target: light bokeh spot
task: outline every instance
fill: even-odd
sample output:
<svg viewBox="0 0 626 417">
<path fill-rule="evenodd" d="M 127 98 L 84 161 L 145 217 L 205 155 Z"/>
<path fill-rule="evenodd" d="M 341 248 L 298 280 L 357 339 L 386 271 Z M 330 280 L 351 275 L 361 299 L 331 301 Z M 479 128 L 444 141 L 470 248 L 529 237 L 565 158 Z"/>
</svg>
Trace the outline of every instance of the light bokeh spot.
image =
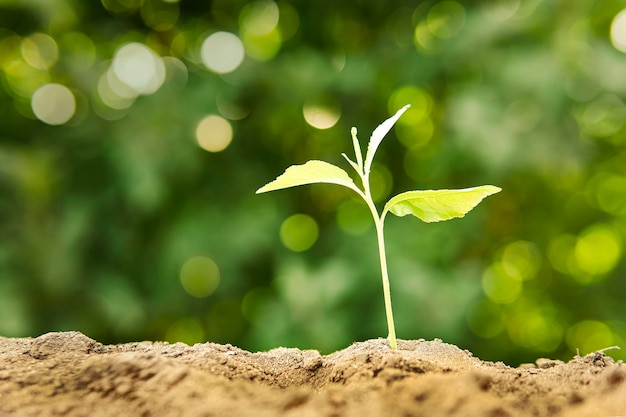
<svg viewBox="0 0 626 417">
<path fill-rule="evenodd" d="M 246 293 L 241 304 L 241 310 L 244 316 L 249 322 L 254 323 L 261 317 L 263 308 L 272 298 L 272 292 L 267 288 L 260 287 L 258 288 L 253 288 Z"/>
<path fill-rule="evenodd" d="M 136 90 L 120 79 L 111 67 L 104 75 L 106 84 L 108 86 L 108 90 L 115 95 L 115 96 L 125 100 L 133 100 L 138 97 L 138 92 Z"/>
<path fill-rule="evenodd" d="M 275 28 L 267 33 L 260 35 L 258 35 L 248 31 L 243 31 L 242 39 L 247 55 L 261 62 L 269 61 L 277 55 L 282 45 L 282 37 L 280 32 Z"/>
<path fill-rule="evenodd" d="M 466 17 L 465 10 L 462 5 L 454 1 L 450 1 L 446 0 L 438 3 L 433 6 L 430 11 L 427 18 L 427 26 L 431 33 L 437 37 L 443 39 L 448 39 L 453 37 L 462 29 L 465 24 Z"/>
<path fill-rule="evenodd" d="M 178 2 L 158 0 L 158 1 L 149 1 L 143 1 L 141 9 L 141 16 L 145 24 L 152 29 L 159 31 L 164 31 L 172 29 L 176 24 L 180 16 L 180 12 Z"/>
<path fill-rule="evenodd" d="M 578 239 L 574 249 L 574 253 L 576 261 L 581 270 L 592 275 L 600 275 L 605 274 L 613 270 L 621 258 L 622 254 L 622 244 L 620 236 L 611 228 L 603 224 L 596 224 L 585 230 Z"/>
<path fill-rule="evenodd" d="M 352 200 L 348 200 L 341 203 L 338 207 L 336 215 L 338 226 L 344 231 L 349 234 L 357 236 L 363 235 L 372 227 L 373 223 L 371 216 L 367 208 L 363 203 Z"/>
<path fill-rule="evenodd" d="M 605 93 L 591 101 L 586 105 L 584 110 L 578 118 L 580 124 L 583 131 L 589 135 L 606 138 L 611 136 L 616 133 L 623 127 L 626 116 L 626 107 L 621 99 L 618 95 Z"/>
<path fill-rule="evenodd" d="M 434 101 L 428 92 L 416 86 L 410 85 L 406 85 L 394 90 L 388 102 L 388 110 L 392 114 L 405 105 L 410 104 L 411 106 L 398 121 L 395 130 L 397 136 L 400 142 L 408 148 L 412 148 L 418 146 L 422 146 L 428 143 L 432 137 L 434 132 L 434 125 L 431 117 L 434 106 Z"/>
<path fill-rule="evenodd" d="M 509 336 L 514 343 L 525 348 L 543 352 L 551 352 L 558 348 L 563 339 L 565 331 L 563 327 L 556 318 L 551 315 L 541 311 L 541 309 L 527 307 L 522 309 L 511 316 L 507 323 L 507 329 Z"/>
<path fill-rule="evenodd" d="M 520 8 L 520 0 L 497 0 L 485 4 L 485 14 L 491 19 L 495 21 L 500 22 L 505 21 L 514 17 L 517 12 Z"/>
<path fill-rule="evenodd" d="M 322 130 L 331 128 L 337 123 L 341 115 L 340 110 L 326 106 L 306 104 L 303 107 L 303 115 L 306 122 L 313 127 Z"/>
<path fill-rule="evenodd" d="M 373 163 L 370 175 L 370 186 L 372 195 L 372 199 L 376 202 L 386 201 L 393 187 L 393 177 L 390 171 L 384 165 Z"/>
<path fill-rule="evenodd" d="M 280 237 L 281 241 L 285 247 L 295 252 L 300 252 L 305 251 L 312 247 L 318 238 L 319 230 L 317 223 L 312 217 L 305 214 L 295 214 L 286 219 L 282 224 L 280 228 Z"/>
<path fill-rule="evenodd" d="M 31 99 L 31 107 L 36 117 L 43 122 L 52 125 L 61 125 L 67 122 L 72 118 L 76 111 L 76 100 L 74 95 L 68 87 L 54 83 L 49 83 L 36 90 Z"/>
<path fill-rule="evenodd" d="M 224 74 L 232 72 L 238 68 L 243 61 L 245 53 L 242 41 L 234 34 L 227 32 L 216 32 L 207 37 L 204 41 L 201 47 L 201 56 L 203 64 L 210 70 L 220 74 Z"/>
<path fill-rule="evenodd" d="M 277 5 L 274 1 L 255 1 L 247 4 L 242 10 L 240 14 L 240 23 L 246 31 L 255 35 L 265 35 L 275 29 L 279 21 L 279 9 Z"/>
<path fill-rule="evenodd" d="M 578 350 L 583 355 L 615 345 L 616 339 L 610 327 L 605 323 L 594 320 L 586 320 L 577 323 L 569 328 L 566 335 L 566 341 L 569 348 L 573 351 Z"/>
<path fill-rule="evenodd" d="M 400 125 L 412 125 L 418 123 L 425 118 L 429 118 L 434 105 L 434 101 L 428 92 L 416 86 L 410 85 L 406 85 L 394 90 L 390 98 L 388 104 L 388 109 L 392 114 L 402 107 L 407 104 L 411 105 L 397 122 Z"/>
<path fill-rule="evenodd" d="M 626 9 L 621 11 L 616 15 L 611 24 L 610 33 L 610 38 L 613 45 L 616 49 L 626 54 Z"/>
<path fill-rule="evenodd" d="M 603 172 L 593 177 L 588 183 L 588 186 L 595 204 L 602 210 L 608 213 L 618 216 L 626 216 L 626 177 L 612 173 L 607 172 Z"/>
<path fill-rule="evenodd" d="M 21 45 L 21 51 L 24 61 L 34 68 L 42 70 L 50 69 L 58 60 L 58 46 L 55 40 L 47 34 L 39 33 L 35 33 L 26 38 L 23 39 Z"/>
<path fill-rule="evenodd" d="M 200 320 L 194 317 L 187 317 L 174 322 L 167 330 L 165 336 L 165 340 L 171 343 L 181 342 L 190 345 L 204 342 L 206 338 L 205 331 Z"/>
<path fill-rule="evenodd" d="M 576 245 L 576 237 L 569 234 L 564 234 L 556 237 L 551 240 L 548 247 L 548 258 L 553 268 L 557 271 L 563 274 L 570 274 L 575 267 L 575 261 L 573 252 Z"/>
<path fill-rule="evenodd" d="M 231 143 L 233 136 L 233 131 L 230 122 L 220 116 L 214 115 L 209 115 L 200 121 L 196 129 L 196 139 L 200 147 L 210 152 L 220 152 L 226 149 Z"/>
<path fill-rule="evenodd" d="M 285 40 L 292 38 L 297 32 L 300 24 L 300 20 L 297 9 L 292 6 L 286 2 L 281 2 L 279 6 L 279 17 L 278 28 L 280 32 L 282 39 Z"/>
<path fill-rule="evenodd" d="M 152 94 L 158 90 L 162 85 L 165 79 L 165 65 L 161 57 L 145 45 L 136 42 L 132 42 L 121 47 L 114 56 L 111 69 L 118 80 L 136 95 L 147 95 Z"/>
<path fill-rule="evenodd" d="M 113 109 L 118 110 L 126 109 L 134 103 L 136 96 L 133 91 L 120 82 L 111 70 L 109 70 L 102 75 L 99 80 L 97 86 L 98 95 L 103 103 L 107 106 Z"/>
<path fill-rule="evenodd" d="M 220 272 L 216 263 L 210 258 L 202 256 L 197 256 L 189 259 L 184 263 L 180 271 L 179 277 L 182 285 L 186 292 L 192 296 L 198 298 L 205 298 L 212 294 L 218 288 L 220 281 Z"/>
<path fill-rule="evenodd" d="M 539 253 L 536 247 L 533 243 L 525 241 L 516 241 L 506 246 L 502 252 L 501 259 L 502 269 L 510 276 L 519 280 L 528 280 L 535 277 L 540 265 L 540 260 Z"/>
<path fill-rule="evenodd" d="M 488 298 L 495 303 L 502 304 L 509 304 L 515 301 L 520 296 L 522 289 L 522 282 L 508 274 L 503 268 L 501 263 L 494 263 L 483 272 L 482 283 L 483 291 Z"/>
</svg>

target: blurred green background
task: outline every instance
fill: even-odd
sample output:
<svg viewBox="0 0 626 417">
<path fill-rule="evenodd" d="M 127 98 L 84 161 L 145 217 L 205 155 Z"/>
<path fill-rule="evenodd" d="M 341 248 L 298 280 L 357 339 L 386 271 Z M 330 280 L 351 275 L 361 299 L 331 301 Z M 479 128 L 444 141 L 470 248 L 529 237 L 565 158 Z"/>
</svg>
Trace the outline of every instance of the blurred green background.
<svg viewBox="0 0 626 417">
<path fill-rule="evenodd" d="M 398 338 L 439 338 L 468 349 L 481 358 L 517 364 L 541 357 L 566 358 L 626 342 L 626 127 L 626 0 L 552 2 L 545 0 L 453 1 L 372 0 L 368 1 L 114 0 L 83 2 L 72 0 L 0 0 L 0 336 L 35 336 L 48 331 L 76 330 L 105 343 L 145 340 L 230 343 L 252 351 L 288 346 L 331 352 L 358 341 L 387 335 L 374 229 L 366 207 L 340 186 L 316 185 L 257 196 L 253 192 L 292 165 L 317 158 L 348 168 L 340 153 L 353 154 L 349 128 L 356 126 L 364 147 L 372 129 L 406 103 L 413 104 L 380 147 L 372 178 L 375 196 L 381 206 L 390 196 L 412 189 L 461 188 L 490 183 L 504 188 L 462 219 L 427 225 L 414 218 L 388 218 L 386 226 L 387 249 Z M 615 358 L 626 358 L 626 351 L 610 351 Z"/>
</svg>

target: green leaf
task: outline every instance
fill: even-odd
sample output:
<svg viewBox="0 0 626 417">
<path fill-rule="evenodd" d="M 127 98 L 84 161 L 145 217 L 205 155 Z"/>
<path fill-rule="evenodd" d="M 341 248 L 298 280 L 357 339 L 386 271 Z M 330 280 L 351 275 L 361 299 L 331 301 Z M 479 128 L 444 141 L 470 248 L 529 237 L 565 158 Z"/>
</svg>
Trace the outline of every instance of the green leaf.
<svg viewBox="0 0 626 417">
<path fill-rule="evenodd" d="M 399 118 L 411 105 L 406 105 L 399 110 L 391 117 L 380 124 L 373 132 L 369 142 L 364 167 L 364 171 L 366 175 L 370 172 L 371 165 L 375 154 L 378 147 L 387 133 L 388 133 L 395 124 Z"/>
<path fill-rule="evenodd" d="M 329 183 L 341 185 L 352 189 L 360 193 L 360 191 L 346 172 L 342 169 L 334 165 L 318 160 L 311 160 L 302 165 L 295 165 L 288 167 L 284 173 L 271 182 L 262 187 L 256 191 L 256 194 L 282 189 L 308 184 L 319 183 Z"/>
<path fill-rule="evenodd" d="M 415 216 L 425 222 L 437 222 L 462 217 L 476 206 L 486 197 L 501 191 L 501 188 L 490 185 L 485 185 L 471 188 L 450 190 L 445 189 L 439 190 L 433 190 L 411 191 L 397 195 L 387 202 L 385 206 L 381 217 L 384 219 L 385 214 L 389 211 L 396 215 L 401 217 L 410 214 Z"/>
</svg>

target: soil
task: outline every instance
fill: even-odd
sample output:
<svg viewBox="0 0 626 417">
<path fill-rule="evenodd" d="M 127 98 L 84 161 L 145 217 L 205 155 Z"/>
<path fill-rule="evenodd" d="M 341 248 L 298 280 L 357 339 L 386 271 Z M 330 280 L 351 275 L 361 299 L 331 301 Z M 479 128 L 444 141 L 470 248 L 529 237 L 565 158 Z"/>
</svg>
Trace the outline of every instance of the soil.
<svg viewBox="0 0 626 417">
<path fill-rule="evenodd" d="M 384 339 L 361 342 L 330 355 L 322 356 L 317 351 L 281 348 L 259 353 L 251 353 L 233 346 L 207 343 L 190 346 L 181 343 L 145 342 L 106 346 L 77 332 L 47 333 L 37 338 L 0 338 L 0 416 L 140 416 L 145 417 L 186 416 L 325 416 L 329 417 L 350 416 L 467 416 L 478 417 L 537 416 L 598 417 L 626 416 L 626 367 L 601 351 L 566 362 L 544 359 L 518 368 L 482 361 L 467 351 L 440 341 L 399 341 L 398 351 L 391 350 Z"/>
</svg>

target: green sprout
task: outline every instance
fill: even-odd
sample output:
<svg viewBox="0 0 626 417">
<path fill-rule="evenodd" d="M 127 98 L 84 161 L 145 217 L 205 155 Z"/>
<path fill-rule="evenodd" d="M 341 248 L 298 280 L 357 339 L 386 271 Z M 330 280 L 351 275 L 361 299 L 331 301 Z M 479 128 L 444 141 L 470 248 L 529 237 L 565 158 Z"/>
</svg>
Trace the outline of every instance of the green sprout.
<svg viewBox="0 0 626 417">
<path fill-rule="evenodd" d="M 428 223 L 463 217 L 486 197 L 501 191 L 499 187 L 488 185 L 462 189 L 421 190 L 404 192 L 393 197 L 385 205 L 380 215 L 372 197 L 369 180 L 373 159 L 376 151 L 383 139 L 399 118 L 410 106 L 406 105 L 377 127 L 372 133 L 364 160 L 355 126 L 351 130 L 356 162 L 352 160 L 344 153 L 342 155 L 354 169 L 360 178 L 362 187 L 358 187 L 344 170 L 332 164 L 318 160 L 311 160 L 302 165 L 289 166 L 284 173 L 271 182 L 257 190 L 257 194 L 301 185 L 317 183 L 329 183 L 344 186 L 354 191 L 365 201 L 372 215 L 376 229 L 382 279 L 385 308 L 389 333 L 388 338 L 390 346 L 393 350 L 397 349 L 395 329 L 391 301 L 384 237 L 384 221 L 388 212 L 400 217 L 411 214 Z"/>
</svg>

